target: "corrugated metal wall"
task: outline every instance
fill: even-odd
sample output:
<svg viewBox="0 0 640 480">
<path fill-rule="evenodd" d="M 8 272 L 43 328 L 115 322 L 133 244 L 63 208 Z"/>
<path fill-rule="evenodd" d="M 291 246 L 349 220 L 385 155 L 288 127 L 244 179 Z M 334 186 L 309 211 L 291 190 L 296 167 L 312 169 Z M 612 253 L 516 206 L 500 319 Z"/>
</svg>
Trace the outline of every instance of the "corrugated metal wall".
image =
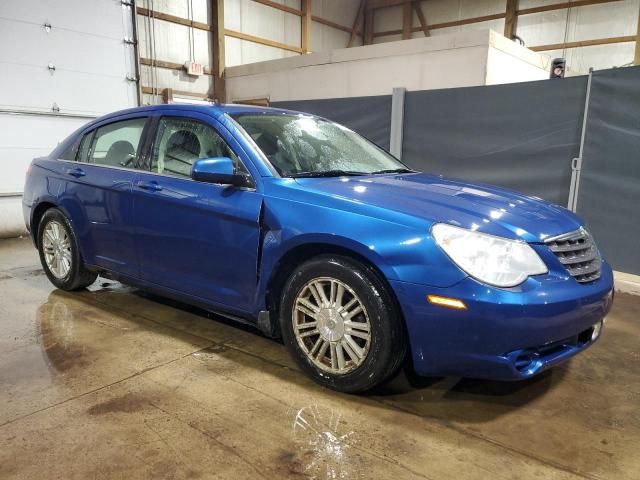
<svg viewBox="0 0 640 480">
<path fill-rule="evenodd" d="M 528 47 L 603 38 L 636 35 L 640 0 L 623 0 L 615 3 L 575 7 L 518 16 L 516 34 L 523 39 Z M 568 67 L 578 73 L 587 73 L 590 67 L 601 69 L 628 64 L 633 61 L 635 42 L 627 42 L 604 45 L 580 47 L 563 50 L 550 50 L 542 52 L 551 58 L 566 57 Z M 428 24 L 436 24 L 497 14 L 505 12 L 505 0 L 422 0 L 421 6 Z M 402 29 L 402 6 L 377 10 L 374 23 L 375 32 Z M 430 31 L 433 36 L 454 32 L 490 28 L 500 33 L 504 31 L 504 19 L 496 19 L 483 22 L 437 29 Z M 562 3 L 557 0 L 518 0 L 518 10 Z M 374 38 L 375 43 L 400 40 L 400 34 Z M 415 14 L 412 22 L 414 27 L 421 26 Z M 422 32 L 413 32 L 413 38 L 422 36 Z"/>
</svg>

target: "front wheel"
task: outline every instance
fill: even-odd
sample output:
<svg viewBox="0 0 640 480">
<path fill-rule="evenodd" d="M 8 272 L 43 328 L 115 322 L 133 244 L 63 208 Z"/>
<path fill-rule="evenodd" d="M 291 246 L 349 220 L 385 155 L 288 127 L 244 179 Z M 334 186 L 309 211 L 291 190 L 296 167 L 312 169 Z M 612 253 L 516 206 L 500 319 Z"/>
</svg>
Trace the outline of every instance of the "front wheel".
<svg viewBox="0 0 640 480">
<path fill-rule="evenodd" d="M 356 260 L 342 256 L 319 256 L 302 264 L 286 283 L 282 297 L 280 312 L 281 328 L 285 342 L 300 366 L 319 383 L 336 390 L 351 393 L 363 392 L 380 384 L 396 373 L 405 356 L 406 344 L 401 316 L 388 288 L 374 269 Z"/>
<path fill-rule="evenodd" d="M 75 236 L 70 223 L 63 213 L 54 207 L 45 212 L 38 226 L 38 247 L 41 263 L 48 278 L 57 288 L 68 291 L 84 288 L 90 285 L 96 280 L 97 274 L 86 269 L 80 254 Z"/>
</svg>

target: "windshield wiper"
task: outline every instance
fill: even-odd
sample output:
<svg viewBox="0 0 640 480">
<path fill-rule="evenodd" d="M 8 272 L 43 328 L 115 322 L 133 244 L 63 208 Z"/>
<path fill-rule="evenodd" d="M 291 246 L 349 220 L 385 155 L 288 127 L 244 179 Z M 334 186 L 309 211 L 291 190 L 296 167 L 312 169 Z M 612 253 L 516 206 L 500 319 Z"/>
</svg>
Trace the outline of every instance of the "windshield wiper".
<svg viewBox="0 0 640 480">
<path fill-rule="evenodd" d="M 417 173 L 416 171 L 406 168 L 398 168 L 396 169 L 387 169 L 371 172 L 373 174 L 378 174 L 397 173 Z"/>
<path fill-rule="evenodd" d="M 331 177 L 348 176 L 352 176 L 367 175 L 367 172 L 352 171 L 337 169 L 321 171 L 314 171 L 298 172 L 287 175 L 288 177 L 293 178 L 320 177 Z"/>
</svg>

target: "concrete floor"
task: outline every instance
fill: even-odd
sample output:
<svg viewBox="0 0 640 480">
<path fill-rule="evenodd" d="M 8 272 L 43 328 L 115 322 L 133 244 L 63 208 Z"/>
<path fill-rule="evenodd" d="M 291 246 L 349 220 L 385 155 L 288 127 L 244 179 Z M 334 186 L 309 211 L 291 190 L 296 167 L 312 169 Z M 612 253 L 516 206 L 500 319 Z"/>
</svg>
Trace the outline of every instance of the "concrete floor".
<svg viewBox="0 0 640 480">
<path fill-rule="evenodd" d="M 88 291 L 70 294 L 55 290 L 43 274 L 29 240 L 0 240 L 0 478 L 34 479 L 143 478 L 243 478 L 478 479 L 569 478 L 640 479 L 640 297 L 618 295 L 601 342 L 571 362 L 524 383 L 502 383 L 449 378 L 433 380 L 413 389 L 402 375 L 378 394 L 366 397 L 342 395 L 319 387 L 297 370 L 282 345 L 210 315 L 155 298 L 102 278 Z"/>
</svg>

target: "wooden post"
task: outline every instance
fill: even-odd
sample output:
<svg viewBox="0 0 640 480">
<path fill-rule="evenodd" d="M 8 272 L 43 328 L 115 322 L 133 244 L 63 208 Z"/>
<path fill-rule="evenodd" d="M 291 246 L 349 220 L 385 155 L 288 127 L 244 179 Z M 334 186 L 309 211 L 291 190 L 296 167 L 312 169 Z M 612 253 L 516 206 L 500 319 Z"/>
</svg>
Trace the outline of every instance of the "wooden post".
<svg viewBox="0 0 640 480">
<path fill-rule="evenodd" d="M 640 10 L 639 12 L 638 19 L 638 23 L 636 39 L 635 47 L 634 64 L 635 65 L 640 65 Z"/>
<path fill-rule="evenodd" d="M 215 101 L 222 102 L 226 102 L 225 65 L 225 45 L 224 12 L 224 0 L 210 0 L 212 28 L 211 68 L 214 79 L 214 90 L 213 95 Z"/>
<path fill-rule="evenodd" d="M 374 9 L 365 9 L 364 25 L 364 29 L 363 44 L 365 45 L 369 45 L 373 43 L 374 31 Z"/>
<path fill-rule="evenodd" d="M 311 53 L 311 33 L 312 25 L 311 0 L 303 0 L 301 5 L 303 13 L 301 17 L 301 32 L 302 42 L 301 40 L 302 52 L 304 54 Z"/>
<path fill-rule="evenodd" d="M 506 12 L 505 19 L 504 36 L 511 40 L 516 33 L 517 24 L 517 20 L 518 0 L 506 0 Z"/>
<path fill-rule="evenodd" d="M 403 40 L 411 38 L 412 20 L 412 13 L 413 13 L 411 0 L 405 0 L 403 4 L 403 19 L 402 38 Z"/>
<path fill-rule="evenodd" d="M 416 0 L 413 4 L 415 10 L 419 20 L 422 29 L 426 38 L 430 36 L 430 31 L 424 14 L 421 5 L 421 0 Z"/>
<path fill-rule="evenodd" d="M 358 28 L 359 25 L 363 16 L 366 5 L 366 0 L 361 0 L 357 14 L 352 26 L 351 33 L 350 31 L 350 36 L 347 47 L 352 47 L 354 42 L 357 36 Z"/>
</svg>

